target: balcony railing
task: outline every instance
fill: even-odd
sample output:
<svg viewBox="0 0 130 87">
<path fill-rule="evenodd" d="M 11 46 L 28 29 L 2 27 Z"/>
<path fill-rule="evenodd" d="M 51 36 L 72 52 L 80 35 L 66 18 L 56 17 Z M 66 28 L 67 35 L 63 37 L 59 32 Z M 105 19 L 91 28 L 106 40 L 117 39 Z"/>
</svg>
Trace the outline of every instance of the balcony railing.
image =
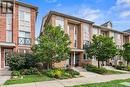
<svg viewBox="0 0 130 87">
<path fill-rule="evenodd" d="M 18 40 L 19 45 L 31 45 L 31 38 L 29 38 L 19 37 Z"/>
</svg>

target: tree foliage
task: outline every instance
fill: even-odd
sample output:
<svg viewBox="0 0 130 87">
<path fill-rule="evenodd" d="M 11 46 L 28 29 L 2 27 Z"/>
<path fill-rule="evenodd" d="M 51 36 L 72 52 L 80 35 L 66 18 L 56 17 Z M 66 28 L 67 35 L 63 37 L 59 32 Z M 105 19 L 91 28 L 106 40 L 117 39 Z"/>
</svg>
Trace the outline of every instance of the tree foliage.
<svg viewBox="0 0 130 87">
<path fill-rule="evenodd" d="M 44 34 L 39 37 L 38 41 L 38 45 L 35 45 L 33 48 L 34 53 L 35 53 L 41 62 L 49 64 L 47 65 L 51 67 L 52 67 L 52 64 L 55 63 L 60 62 L 69 58 L 70 49 L 69 44 L 70 46 L 70 41 L 68 35 L 64 33 L 64 31 L 60 28 L 62 27 L 55 27 L 51 25 L 47 25 L 44 30 Z"/>
<path fill-rule="evenodd" d="M 90 58 L 94 57 L 92 56 L 96 57 L 96 58 L 98 61 L 98 67 L 100 67 L 99 61 L 105 61 L 115 56 L 117 51 L 115 43 L 113 42 L 113 38 L 111 37 L 107 37 L 100 35 L 98 36 L 94 35 L 92 41 L 92 42 L 88 47 L 86 50 L 87 53 Z"/>
<path fill-rule="evenodd" d="M 121 51 L 121 53 L 123 57 L 127 62 L 127 67 L 130 62 L 130 43 L 125 43 L 123 46 L 124 49 Z"/>
</svg>

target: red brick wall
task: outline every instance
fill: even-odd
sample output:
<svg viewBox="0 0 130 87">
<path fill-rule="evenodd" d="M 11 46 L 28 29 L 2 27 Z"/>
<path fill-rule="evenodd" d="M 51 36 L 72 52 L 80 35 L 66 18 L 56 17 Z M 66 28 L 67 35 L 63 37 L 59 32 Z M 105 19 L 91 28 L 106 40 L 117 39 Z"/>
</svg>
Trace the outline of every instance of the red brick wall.
<svg viewBox="0 0 130 87">
<path fill-rule="evenodd" d="M 16 51 L 17 51 L 18 45 L 18 5 L 16 3 L 15 8 L 15 10 L 13 14 L 13 41 L 16 45 L 15 49 L 13 50 Z"/>
<path fill-rule="evenodd" d="M 16 51 L 16 53 L 20 46 L 21 47 L 20 45 L 19 47 L 18 40 L 18 28 L 19 30 L 18 24 L 19 26 L 18 21 L 18 5 L 16 5 L 15 8 L 15 12 L 13 24 L 13 41 L 16 45 L 15 49 L 13 50 Z M 36 10 L 32 9 L 31 10 L 31 38 L 32 44 L 30 45 L 34 45 L 35 43 L 35 29 L 36 15 Z M 27 49 L 31 47 L 27 46 L 21 46 L 24 48 L 22 49 Z"/>
<path fill-rule="evenodd" d="M 6 15 L 5 14 L 1 14 L 0 12 L 0 41 L 2 42 L 6 41 Z"/>
<path fill-rule="evenodd" d="M 18 19 L 18 9 L 19 5 L 17 4 L 15 4 L 15 10 L 13 14 L 12 29 L 12 33 L 13 37 L 12 35 L 13 39 L 12 37 L 13 41 L 13 44 L 14 42 L 16 46 L 14 47 L 13 51 L 18 52 L 18 49 L 28 49 L 26 50 L 31 49 L 31 46 L 25 46 L 27 45 L 23 46 L 19 46 L 18 43 L 18 31 L 19 27 L 17 26 L 19 25 L 18 22 L 19 24 Z M 6 42 L 6 15 L 5 14 L 1 14 L 0 12 L 0 42 Z M 35 29 L 36 15 L 36 10 L 32 9 L 31 10 L 31 34 L 32 44 L 31 45 L 35 44 Z M 6 49 L 2 47 L 1 52 L 1 63 L 0 67 L 4 68 L 5 64 L 4 53 L 4 49 Z"/>
<path fill-rule="evenodd" d="M 1 47 L 1 68 L 4 68 L 5 64 L 4 51 L 3 47 L 2 49 Z"/>
<path fill-rule="evenodd" d="M 36 16 L 36 11 L 32 9 L 31 10 L 31 32 L 32 44 L 33 46 L 35 43 L 35 28 Z"/>
</svg>

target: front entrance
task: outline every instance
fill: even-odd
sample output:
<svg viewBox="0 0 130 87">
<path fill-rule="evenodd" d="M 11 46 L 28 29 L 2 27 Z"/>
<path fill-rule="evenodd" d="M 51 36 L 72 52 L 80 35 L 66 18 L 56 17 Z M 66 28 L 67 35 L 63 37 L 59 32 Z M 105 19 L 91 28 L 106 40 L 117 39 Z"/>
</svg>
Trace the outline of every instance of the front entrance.
<svg viewBox="0 0 130 87">
<path fill-rule="evenodd" d="M 6 66 L 10 65 L 8 64 L 10 56 L 12 55 L 10 54 L 14 51 L 11 49 L 4 49 L 5 62 L 5 66 Z"/>
<path fill-rule="evenodd" d="M 71 58 L 69 60 L 69 65 L 73 66 L 77 67 L 75 66 L 80 66 L 80 61 L 81 63 L 80 59 L 81 61 L 81 56 L 79 56 L 83 53 L 77 52 L 73 52 L 70 54 Z"/>
<path fill-rule="evenodd" d="M 75 54 L 75 66 L 79 66 L 79 54 L 77 54 L 79 53 Z"/>
</svg>

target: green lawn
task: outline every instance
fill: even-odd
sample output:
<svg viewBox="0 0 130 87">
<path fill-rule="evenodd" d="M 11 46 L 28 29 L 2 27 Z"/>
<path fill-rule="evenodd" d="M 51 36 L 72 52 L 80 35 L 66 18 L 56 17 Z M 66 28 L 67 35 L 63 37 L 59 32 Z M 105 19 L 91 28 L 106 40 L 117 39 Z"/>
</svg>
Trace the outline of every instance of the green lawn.
<svg viewBox="0 0 130 87">
<path fill-rule="evenodd" d="M 6 81 L 4 85 L 18 84 L 29 83 L 35 82 L 46 81 L 53 80 L 53 79 L 44 75 L 41 76 L 37 75 L 26 75 L 22 78 L 24 79 L 16 79 L 18 80 L 11 79 Z"/>
<path fill-rule="evenodd" d="M 89 84 L 82 85 L 72 86 L 73 87 L 127 87 L 129 86 L 124 86 L 119 83 L 126 82 L 130 82 L 130 79 L 125 79 L 127 80 L 116 80 L 108 82 L 101 83 Z"/>
</svg>

